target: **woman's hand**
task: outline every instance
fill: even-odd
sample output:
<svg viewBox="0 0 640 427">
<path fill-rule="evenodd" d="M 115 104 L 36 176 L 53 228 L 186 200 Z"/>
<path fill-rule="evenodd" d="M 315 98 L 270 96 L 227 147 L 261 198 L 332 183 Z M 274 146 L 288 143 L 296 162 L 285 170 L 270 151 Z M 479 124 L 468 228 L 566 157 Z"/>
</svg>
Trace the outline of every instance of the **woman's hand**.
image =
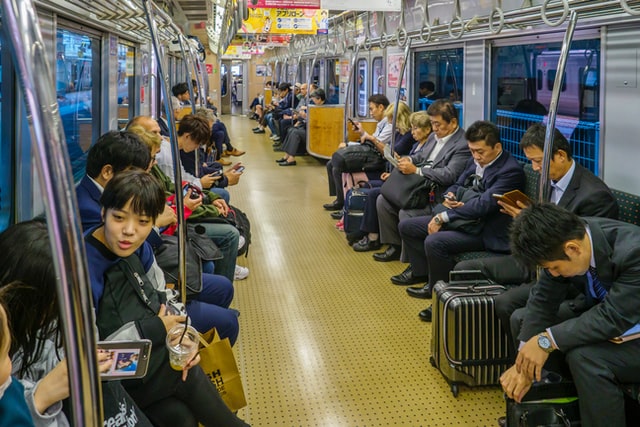
<svg viewBox="0 0 640 427">
<path fill-rule="evenodd" d="M 189 361 L 185 367 L 183 368 L 182 375 L 182 382 L 186 381 L 188 374 L 189 369 L 199 364 L 200 360 L 200 356 L 197 352 L 195 356 L 195 357 Z"/>
<path fill-rule="evenodd" d="M 162 321 L 164 325 L 167 332 L 172 328 L 178 324 L 185 323 L 186 321 L 186 317 L 181 315 L 171 315 L 167 314 L 167 308 L 165 304 L 162 304 L 158 313 L 158 315 Z"/>
<path fill-rule="evenodd" d="M 411 158 L 409 157 L 403 157 L 398 161 L 398 165 L 397 167 L 400 172 L 406 175 L 414 174 L 416 172 L 417 168 L 412 162 Z"/>
<path fill-rule="evenodd" d="M 192 212 L 200 206 L 202 205 L 202 195 L 201 195 L 196 199 L 192 199 L 191 197 L 192 193 L 192 189 L 190 188 L 189 187 L 187 194 L 183 199 L 184 206 L 190 209 Z"/>
</svg>

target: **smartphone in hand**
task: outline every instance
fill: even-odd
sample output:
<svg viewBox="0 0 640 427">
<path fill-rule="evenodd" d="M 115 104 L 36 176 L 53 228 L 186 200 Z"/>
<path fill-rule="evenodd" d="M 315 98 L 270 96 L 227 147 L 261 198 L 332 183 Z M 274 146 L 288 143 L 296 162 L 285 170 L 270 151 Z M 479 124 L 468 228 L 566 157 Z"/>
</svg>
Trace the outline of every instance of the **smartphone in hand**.
<svg viewBox="0 0 640 427">
<path fill-rule="evenodd" d="M 110 352 L 113 363 L 109 371 L 100 374 L 102 380 L 113 380 L 141 378 L 146 375 L 149 362 L 152 345 L 151 341 L 147 339 L 142 340 L 122 341 L 103 341 L 97 343 L 97 349 Z"/>
<path fill-rule="evenodd" d="M 243 172 L 245 168 L 244 166 L 239 166 L 238 168 L 234 169 L 233 170 L 234 173 L 238 173 L 239 174 Z"/>
</svg>

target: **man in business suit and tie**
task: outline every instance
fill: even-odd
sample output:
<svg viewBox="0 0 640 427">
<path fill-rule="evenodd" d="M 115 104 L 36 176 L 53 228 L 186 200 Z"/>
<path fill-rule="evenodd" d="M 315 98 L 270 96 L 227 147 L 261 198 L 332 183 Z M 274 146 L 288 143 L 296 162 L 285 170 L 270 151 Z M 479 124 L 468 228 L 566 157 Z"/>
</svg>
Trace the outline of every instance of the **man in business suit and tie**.
<svg viewBox="0 0 640 427">
<path fill-rule="evenodd" d="M 640 322 L 640 228 L 634 225 L 604 218 L 582 218 L 550 203 L 534 205 L 522 211 L 514 221 L 510 236 L 513 255 L 523 263 L 544 268 L 527 304 L 528 308 L 519 337 L 521 344 L 515 365 L 503 374 L 500 380 L 505 393 L 519 402 L 532 385 L 532 381 L 541 379 L 543 367 L 551 352 L 560 351 L 564 354 L 578 392 L 582 426 L 625 426 L 624 399 L 620 384 L 640 382 L 640 339 L 616 344 L 608 341 L 620 336 Z M 589 309 L 573 318 L 558 322 L 556 312 L 572 286 L 580 288 L 589 303 Z"/>
<path fill-rule="evenodd" d="M 551 202 L 582 217 L 586 216 L 618 218 L 618 206 L 615 198 L 606 184 L 587 169 L 577 163 L 572 157 L 571 145 L 562 134 L 555 128 L 549 172 L 549 177 L 552 183 Z M 531 289 L 536 282 L 523 283 L 509 283 L 510 279 L 499 275 L 512 271 L 514 267 L 522 272 L 522 280 L 531 275 L 525 267 L 519 265 L 512 256 L 462 261 L 455 266 L 454 270 L 478 270 L 498 273 L 495 277 L 491 273 L 491 279 L 505 285 L 519 284 L 494 298 L 496 314 L 510 337 L 510 354 L 515 358 L 515 347 L 511 347 L 521 323 L 524 309 Z M 534 171 L 541 172 L 546 128 L 543 124 L 533 124 L 524 135 L 520 144 Z M 561 306 L 558 313 L 560 319 L 572 317 L 584 308 L 584 299 L 578 290 L 568 294 L 568 299 Z M 520 213 L 520 209 L 499 201 L 503 211 L 514 218 Z M 506 276 L 518 277 L 518 274 L 507 273 Z M 410 289 L 406 292 L 414 292 Z"/>
<path fill-rule="evenodd" d="M 505 253 L 509 251 L 508 228 L 512 220 L 509 216 L 501 214 L 493 194 L 502 194 L 515 189 L 523 190 L 525 179 L 522 167 L 510 153 L 503 150 L 500 141 L 500 132 L 495 124 L 485 121 L 477 121 L 468 128 L 465 135 L 472 155 L 464 171 L 453 186 L 446 190 L 445 200 L 435 216 L 411 218 L 401 221 L 398 228 L 415 277 L 423 277 L 427 282 L 423 287 L 424 293 L 431 293 L 432 286 L 439 280 L 447 280 L 449 272 L 455 266 L 454 255 L 462 252 L 487 250 L 499 253 Z M 483 225 L 472 228 L 460 226 L 461 221 L 477 221 Z M 431 321 L 431 311 L 427 309 L 420 313 L 420 319 L 427 321 Z"/>
<path fill-rule="evenodd" d="M 453 104 L 447 100 L 438 100 L 429 106 L 427 111 L 433 131 L 427 140 L 426 145 L 420 152 L 400 159 L 398 168 L 405 174 L 417 174 L 436 184 L 434 204 L 441 201 L 442 192 L 449 186 L 453 184 L 464 169 L 467 161 L 471 157 L 464 133 L 458 122 L 458 113 Z M 374 260 L 384 262 L 400 259 L 401 239 L 398 230 L 398 224 L 401 219 L 424 215 L 431 212 L 431 205 L 421 209 L 405 210 L 392 204 L 381 195 L 377 198 L 376 205 L 379 221 L 381 243 L 390 245 L 385 251 L 373 255 Z M 416 283 L 409 269 L 405 275 L 409 284 Z"/>
</svg>

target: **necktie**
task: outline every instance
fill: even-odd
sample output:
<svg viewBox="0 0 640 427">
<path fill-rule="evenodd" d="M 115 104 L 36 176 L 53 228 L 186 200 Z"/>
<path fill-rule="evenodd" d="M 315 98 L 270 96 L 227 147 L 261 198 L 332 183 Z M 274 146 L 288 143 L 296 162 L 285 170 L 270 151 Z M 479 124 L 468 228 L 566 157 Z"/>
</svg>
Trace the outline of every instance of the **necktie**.
<svg viewBox="0 0 640 427">
<path fill-rule="evenodd" d="M 602 284 L 599 279 L 595 267 L 590 266 L 587 274 L 589 285 L 589 289 L 591 296 L 595 299 L 599 301 L 603 300 L 607 294 L 607 291 Z"/>
</svg>

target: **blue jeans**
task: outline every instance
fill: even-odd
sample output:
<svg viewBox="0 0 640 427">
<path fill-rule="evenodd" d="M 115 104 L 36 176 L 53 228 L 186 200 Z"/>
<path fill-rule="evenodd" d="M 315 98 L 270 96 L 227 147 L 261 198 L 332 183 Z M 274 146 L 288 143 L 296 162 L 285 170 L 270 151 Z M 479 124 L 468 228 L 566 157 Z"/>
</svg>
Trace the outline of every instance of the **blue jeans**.
<svg viewBox="0 0 640 427">
<path fill-rule="evenodd" d="M 226 277 L 232 282 L 234 278 L 239 239 L 239 232 L 235 227 L 229 224 L 199 222 L 205 229 L 206 235 L 213 240 L 223 254 L 223 258 L 215 261 L 215 273 Z"/>
<path fill-rule="evenodd" d="M 236 312 L 228 309 L 234 295 L 234 290 L 232 282 L 224 276 L 208 274 L 202 274 L 202 280 L 203 284 L 202 291 L 190 301 L 187 304 L 186 308 L 194 328 L 202 333 L 206 332 L 215 326 L 219 334 L 222 339 L 228 337 L 232 346 L 236 342 L 239 330 L 239 326 Z"/>
<path fill-rule="evenodd" d="M 212 187 L 208 190 L 220 196 L 228 205 L 230 202 L 230 195 L 228 191 L 226 189 L 222 188 L 214 187 Z"/>
</svg>

